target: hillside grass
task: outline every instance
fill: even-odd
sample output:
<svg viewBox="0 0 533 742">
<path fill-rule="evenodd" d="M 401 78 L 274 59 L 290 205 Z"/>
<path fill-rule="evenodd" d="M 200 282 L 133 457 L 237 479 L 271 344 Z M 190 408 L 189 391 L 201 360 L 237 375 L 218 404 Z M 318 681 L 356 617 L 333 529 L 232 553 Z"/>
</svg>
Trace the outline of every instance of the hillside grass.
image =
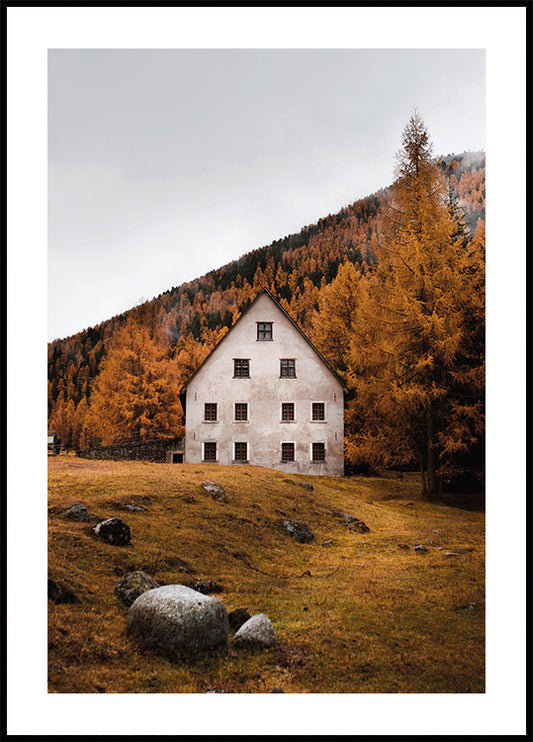
<svg viewBox="0 0 533 742">
<path fill-rule="evenodd" d="M 79 602 L 59 605 L 49 600 L 49 691 L 55 693 L 203 693 L 214 689 L 238 693 L 269 693 L 276 689 L 289 693 L 478 693 L 485 692 L 484 648 L 484 514 L 421 501 L 417 476 L 405 475 L 402 479 L 305 477 L 252 466 L 178 465 L 84 460 L 69 456 L 49 458 L 49 577 L 74 590 Z M 126 607 L 112 594 L 121 575 L 141 568 L 162 584 L 189 584 L 196 579 L 212 579 L 225 588 L 218 596 L 229 611 L 239 608 L 266 613 L 275 625 L 276 647 L 260 652 L 235 650 L 230 646 L 175 662 L 140 649 L 126 633 Z M 93 535 L 90 524 L 73 522 L 60 514 L 78 500 L 97 516 L 123 518 L 131 527 L 132 545 L 125 547 L 110 546 Z M 310 525 L 316 536 L 311 544 L 298 544 L 279 528 L 278 518 L 300 519 Z M 356 533 L 332 513 L 337 509 L 352 514 L 370 527 L 370 533 Z M 200 486 L 204 479 L 223 483 L 228 502 L 215 502 Z M 143 505 L 145 512 L 130 512 L 125 504 Z M 414 550 L 417 543 L 427 546 L 427 554 Z M 313 492 L 297 484 L 304 481 L 313 484 Z"/>
</svg>

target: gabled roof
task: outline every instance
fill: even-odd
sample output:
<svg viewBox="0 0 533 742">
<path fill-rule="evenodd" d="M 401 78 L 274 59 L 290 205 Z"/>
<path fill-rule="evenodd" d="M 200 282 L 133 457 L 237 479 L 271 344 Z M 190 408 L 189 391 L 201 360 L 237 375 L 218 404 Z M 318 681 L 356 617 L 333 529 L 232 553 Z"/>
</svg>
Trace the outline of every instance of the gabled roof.
<svg viewBox="0 0 533 742">
<path fill-rule="evenodd" d="M 183 386 L 179 395 L 183 395 L 191 381 L 212 356 L 215 351 L 228 337 L 236 326 L 263 294 L 268 296 L 303 338 L 319 358 L 341 385 L 345 394 L 347 391 L 345 384 L 329 363 L 313 344 L 307 336 L 287 312 L 274 297 L 268 289 L 263 288 L 256 296 L 250 304 L 220 341 L 214 347 L 197 369 Z"/>
</svg>

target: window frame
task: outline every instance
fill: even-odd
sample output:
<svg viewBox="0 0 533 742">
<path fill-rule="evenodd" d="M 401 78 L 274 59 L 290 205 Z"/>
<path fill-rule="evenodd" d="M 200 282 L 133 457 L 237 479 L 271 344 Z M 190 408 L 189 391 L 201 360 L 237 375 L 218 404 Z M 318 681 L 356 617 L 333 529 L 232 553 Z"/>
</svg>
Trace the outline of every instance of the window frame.
<svg viewBox="0 0 533 742">
<path fill-rule="evenodd" d="M 315 422 L 322 423 L 326 422 L 326 402 L 316 401 L 311 403 L 311 422 Z M 315 417 L 315 406 L 319 410 L 321 410 L 322 417 L 319 416 Z"/>
<path fill-rule="evenodd" d="M 250 378 L 250 358 L 233 358 L 234 365 L 233 378 L 243 379 L 244 378 Z M 237 374 L 237 364 L 245 364 L 245 366 L 240 368 Z M 242 373 L 245 369 L 247 373 Z"/>
<path fill-rule="evenodd" d="M 247 441 L 233 441 L 233 463 L 248 463 L 249 459 L 249 446 Z M 246 446 L 246 459 L 237 458 L 237 446 Z"/>
<path fill-rule="evenodd" d="M 326 462 L 326 445 L 325 441 L 314 441 L 310 444 L 311 446 L 311 462 L 319 464 Z M 319 458 L 315 458 L 315 446 L 322 446 L 323 457 Z"/>
<path fill-rule="evenodd" d="M 203 451 L 202 463 L 214 463 L 218 462 L 218 446 L 216 441 L 204 441 L 202 445 Z M 214 458 L 207 458 L 206 453 L 206 447 L 214 447 Z"/>
<path fill-rule="evenodd" d="M 280 414 L 282 423 L 286 423 L 295 422 L 295 402 L 281 402 L 281 410 Z M 292 417 L 284 418 L 284 406 L 288 406 L 290 405 L 292 409 Z"/>
<path fill-rule="evenodd" d="M 281 441 L 280 460 L 281 463 L 291 463 L 295 462 L 296 445 L 294 441 Z M 292 458 L 284 458 L 284 454 L 287 446 L 292 448 Z"/>
<path fill-rule="evenodd" d="M 280 358 L 280 378 L 289 379 L 297 378 L 296 373 L 296 358 Z M 292 370 L 293 373 L 284 373 L 284 370 Z"/>
<path fill-rule="evenodd" d="M 248 402 L 234 402 L 234 411 L 233 422 L 249 422 L 249 407 Z M 237 412 L 237 408 L 245 406 L 246 418 L 238 417 Z"/>
<path fill-rule="evenodd" d="M 204 403 L 204 407 L 203 422 L 206 423 L 215 423 L 219 421 L 218 416 L 218 403 L 211 402 L 209 403 Z M 214 418 L 207 416 L 207 411 L 208 405 L 210 408 L 214 407 Z"/>
<path fill-rule="evenodd" d="M 256 322 L 256 341 L 261 342 L 268 342 L 273 341 L 273 322 L 262 321 L 260 322 Z"/>
</svg>

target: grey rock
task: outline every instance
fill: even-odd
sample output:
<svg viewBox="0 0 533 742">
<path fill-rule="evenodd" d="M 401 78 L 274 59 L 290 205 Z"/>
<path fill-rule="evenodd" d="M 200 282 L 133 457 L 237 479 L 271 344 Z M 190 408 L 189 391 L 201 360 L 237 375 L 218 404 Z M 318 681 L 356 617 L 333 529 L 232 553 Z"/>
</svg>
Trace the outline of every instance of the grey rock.
<svg viewBox="0 0 533 742">
<path fill-rule="evenodd" d="M 357 518 L 349 514 L 342 511 L 335 511 L 334 515 L 340 518 L 346 522 L 349 527 L 356 531 L 360 533 L 365 533 L 370 532 L 370 528 L 363 522 Z"/>
<path fill-rule="evenodd" d="M 202 489 L 209 494 L 215 500 L 221 502 L 226 502 L 226 497 L 224 487 L 219 483 L 207 481 L 203 481 L 201 485 Z"/>
<path fill-rule="evenodd" d="M 118 546 L 123 546 L 131 544 L 131 532 L 129 526 L 119 518 L 113 517 L 98 523 L 93 529 L 94 533 L 100 538 L 110 544 Z"/>
<path fill-rule="evenodd" d="M 295 540 L 299 543 L 308 543 L 314 540 L 314 535 L 312 530 L 309 525 L 301 521 L 293 520 L 287 520 L 281 519 L 279 522 L 284 530 Z"/>
<path fill-rule="evenodd" d="M 148 574 L 143 571 L 138 570 L 126 574 L 121 577 L 114 589 L 114 595 L 120 599 L 128 608 L 140 595 L 149 590 L 154 589 L 160 586 L 158 582 Z"/>
<path fill-rule="evenodd" d="M 146 512 L 146 508 L 142 506 L 135 505 L 131 504 L 127 504 L 123 507 L 128 510 L 130 511 L 137 512 Z"/>
<path fill-rule="evenodd" d="M 314 487 L 312 484 L 305 482 L 297 482 L 296 484 L 301 487 L 306 489 L 311 492 L 314 491 Z"/>
<path fill-rule="evenodd" d="M 226 642 L 228 633 L 228 616 L 224 604 L 217 598 L 204 595 L 184 585 L 168 585 L 145 592 L 136 599 L 128 611 L 127 619 L 128 632 L 144 647 L 171 657 L 181 652 L 190 653 L 208 650 Z"/>
<path fill-rule="evenodd" d="M 274 646 L 275 642 L 275 636 L 273 627 L 271 621 L 265 614 L 261 613 L 254 616 L 244 623 L 234 636 L 232 642 L 233 646 L 237 647 L 254 648 L 269 648 Z"/>
<path fill-rule="evenodd" d="M 427 547 L 421 544 L 416 544 L 414 548 L 414 550 L 420 552 L 425 553 L 429 552 L 428 551 Z"/>
<path fill-rule="evenodd" d="M 75 502 L 72 506 L 65 511 L 61 513 L 61 515 L 71 520 L 79 522 L 98 522 L 103 520 L 102 518 L 88 512 L 86 506 L 81 502 Z"/>
</svg>

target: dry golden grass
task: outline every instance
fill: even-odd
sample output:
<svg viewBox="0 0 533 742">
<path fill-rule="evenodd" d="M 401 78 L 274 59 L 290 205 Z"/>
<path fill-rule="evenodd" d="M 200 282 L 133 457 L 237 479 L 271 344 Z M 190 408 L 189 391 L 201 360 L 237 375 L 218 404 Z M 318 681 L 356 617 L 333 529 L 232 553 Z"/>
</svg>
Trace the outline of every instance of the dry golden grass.
<svg viewBox="0 0 533 742">
<path fill-rule="evenodd" d="M 49 459 L 49 577 L 72 589 L 80 600 L 72 604 L 49 603 L 49 691 L 61 693 L 200 693 L 216 689 L 242 693 L 267 693 L 278 688 L 287 693 L 484 693 L 484 514 L 421 501 L 417 476 L 406 475 L 403 479 L 303 477 L 250 466 L 184 465 L 91 461 L 64 456 Z M 277 636 L 276 648 L 257 653 L 226 648 L 173 662 L 138 648 L 125 632 L 127 610 L 112 593 L 122 574 L 138 568 L 150 573 L 160 584 L 190 584 L 194 579 L 209 578 L 225 587 L 220 597 L 229 611 L 244 607 L 252 614 L 264 611 L 271 619 Z M 92 535 L 91 524 L 70 521 L 59 514 L 79 500 L 100 517 L 119 516 L 131 526 L 132 546 L 118 547 L 106 544 Z M 312 544 L 298 544 L 278 528 L 277 519 L 285 517 L 307 522 L 316 534 Z M 357 534 L 332 513 L 343 509 L 368 524 L 371 533 Z M 200 488 L 204 479 L 223 483 L 228 502 L 216 502 Z M 125 503 L 143 504 L 147 512 L 130 512 Z M 428 547 L 427 554 L 413 550 L 418 542 Z M 297 483 L 306 481 L 314 485 L 312 493 Z M 195 572 L 184 571 L 184 562 Z"/>
</svg>

